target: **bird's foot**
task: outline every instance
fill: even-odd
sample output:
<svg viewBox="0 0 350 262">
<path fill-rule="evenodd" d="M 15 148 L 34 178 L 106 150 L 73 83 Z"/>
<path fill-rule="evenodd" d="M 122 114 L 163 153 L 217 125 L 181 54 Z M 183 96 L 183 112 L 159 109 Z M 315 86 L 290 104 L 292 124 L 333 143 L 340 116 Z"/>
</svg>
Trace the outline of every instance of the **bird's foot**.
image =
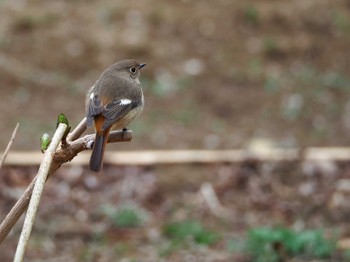
<svg viewBox="0 0 350 262">
<path fill-rule="evenodd" d="M 124 141 L 124 133 L 128 131 L 129 129 L 125 127 L 122 129 L 122 138 Z"/>
</svg>

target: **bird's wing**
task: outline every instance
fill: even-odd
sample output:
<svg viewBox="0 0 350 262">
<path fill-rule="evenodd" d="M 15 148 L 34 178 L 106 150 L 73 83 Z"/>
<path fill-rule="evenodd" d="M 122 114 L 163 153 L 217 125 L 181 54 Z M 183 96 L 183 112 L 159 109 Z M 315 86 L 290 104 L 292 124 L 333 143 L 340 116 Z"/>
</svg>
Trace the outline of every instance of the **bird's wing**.
<svg viewBox="0 0 350 262">
<path fill-rule="evenodd" d="M 86 122 L 87 127 L 91 127 L 93 123 L 94 117 L 102 113 L 104 109 L 102 105 L 101 101 L 97 95 L 95 95 L 92 92 L 88 101 L 87 108 L 87 114 L 86 119 L 87 117 L 87 124 Z"/>
<path fill-rule="evenodd" d="M 105 130 L 114 124 L 120 119 L 124 117 L 127 113 L 135 107 L 137 106 L 137 102 L 135 102 L 129 99 L 119 99 L 121 100 L 116 100 L 106 105 L 102 113 L 102 115 L 106 118 L 102 127 L 102 131 Z"/>
</svg>

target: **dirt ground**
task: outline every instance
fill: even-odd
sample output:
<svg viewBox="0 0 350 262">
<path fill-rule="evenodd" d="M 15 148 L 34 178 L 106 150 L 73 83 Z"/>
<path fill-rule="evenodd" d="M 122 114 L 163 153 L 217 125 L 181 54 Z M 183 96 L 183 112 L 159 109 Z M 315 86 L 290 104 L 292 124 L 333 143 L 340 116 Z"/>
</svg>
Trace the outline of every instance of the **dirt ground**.
<svg viewBox="0 0 350 262">
<path fill-rule="evenodd" d="M 148 167 L 118 167 L 106 166 L 104 176 L 94 176 L 81 167 L 64 167 L 47 183 L 26 256 L 28 261 L 272 261 L 276 260 L 252 260 L 248 253 L 238 248 L 245 240 L 249 229 L 263 226 L 267 227 L 282 226 L 301 231 L 312 229 L 322 229 L 328 239 L 336 235 L 339 248 L 334 251 L 331 256 L 320 260 L 314 260 L 301 257 L 281 261 L 347 261 L 344 251 L 350 233 L 349 222 L 350 170 L 349 163 L 331 163 L 327 165 L 309 162 L 282 164 L 249 161 L 240 165 L 184 165 Z M 209 230 L 216 233 L 219 238 L 213 245 L 205 246 L 184 240 L 180 247 L 173 246 L 172 239 L 164 233 L 164 227 L 173 221 L 188 221 L 199 221 Z M 7 167 L 2 172 L 2 176 L 0 209 L 2 216 L 11 208 L 21 192 L 21 188 L 31 180 L 36 168 Z M 116 226 L 113 214 L 122 207 L 134 208 L 142 218 L 142 224 L 135 227 Z M 10 235 L 0 247 L 1 261 L 12 261 L 23 219 L 16 226 Z M 203 195 L 204 183 L 210 183 L 217 194 L 220 203 L 217 209 L 211 209 Z"/>
<path fill-rule="evenodd" d="M 194 0 L 172 1 L 147 0 L 143 1 L 16 1 L 0 1 L 0 134 L 0 148 L 5 148 L 16 122 L 21 124 L 12 150 L 39 150 L 39 138 L 45 132 L 53 133 L 57 115 L 64 112 L 74 127 L 84 116 L 84 98 L 86 92 L 106 67 L 122 58 L 135 58 L 148 64 L 142 71 L 141 83 L 144 89 L 146 105 L 142 116 L 129 127 L 134 131 L 133 142 L 108 146 L 108 150 L 178 149 L 227 149 L 266 145 L 279 147 L 346 146 L 350 145 L 350 56 L 350 5 L 348 0 L 330 1 L 325 0 L 291 1 L 257 0 L 241 1 L 198 1 Z M 280 225 L 302 229 L 322 228 L 328 235 L 337 230 L 340 239 L 347 239 L 349 218 L 347 182 L 349 178 L 348 163 L 287 163 L 279 165 L 268 163 L 244 163 L 240 165 L 199 165 L 140 167 L 105 167 L 105 176 L 95 177 L 84 167 L 63 167 L 47 185 L 28 251 L 28 261 L 112 261 L 116 257 L 121 261 L 249 261 L 249 257 L 228 247 L 232 241 L 241 241 L 251 227 Z M 220 238 L 214 245 L 200 246 L 189 243 L 184 247 L 165 254 L 170 241 L 162 232 L 163 226 L 170 222 L 185 219 L 200 221 L 205 227 L 219 233 Z M 4 217 L 36 171 L 36 167 L 21 168 L 7 167 L 1 171 L 0 218 Z M 130 229 L 116 227 L 108 215 L 124 205 L 134 206 L 145 216 L 142 226 Z M 205 181 L 213 185 L 223 209 L 217 214 L 211 210 L 199 192 Z M 20 224 L 0 248 L 0 261 L 11 261 L 20 230 Z M 330 261 L 346 261 L 338 251 Z"/>
</svg>

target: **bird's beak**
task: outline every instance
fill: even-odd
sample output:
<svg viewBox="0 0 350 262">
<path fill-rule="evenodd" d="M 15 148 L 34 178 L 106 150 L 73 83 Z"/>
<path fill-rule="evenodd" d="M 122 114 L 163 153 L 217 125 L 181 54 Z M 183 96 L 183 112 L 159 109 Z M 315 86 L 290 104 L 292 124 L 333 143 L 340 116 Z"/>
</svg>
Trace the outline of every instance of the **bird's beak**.
<svg viewBox="0 0 350 262">
<path fill-rule="evenodd" d="M 140 65 L 139 63 L 139 69 L 143 68 L 143 67 L 147 65 L 145 63 L 141 63 Z"/>
</svg>

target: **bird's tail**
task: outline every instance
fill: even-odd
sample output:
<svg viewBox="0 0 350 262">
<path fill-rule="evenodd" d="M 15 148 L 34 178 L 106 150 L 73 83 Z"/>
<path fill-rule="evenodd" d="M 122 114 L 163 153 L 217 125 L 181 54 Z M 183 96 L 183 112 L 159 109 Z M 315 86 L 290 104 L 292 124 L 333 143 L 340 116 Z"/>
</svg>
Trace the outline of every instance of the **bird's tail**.
<svg viewBox="0 0 350 262">
<path fill-rule="evenodd" d="M 96 132 L 95 140 L 94 143 L 92 153 L 90 158 L 89 167 L 92 172 L 98 172 L 102 169 L 103 163 L 103 158 L 108 137 L 109 133 L 109 129 L 103 132 Z"/>
</svg>

